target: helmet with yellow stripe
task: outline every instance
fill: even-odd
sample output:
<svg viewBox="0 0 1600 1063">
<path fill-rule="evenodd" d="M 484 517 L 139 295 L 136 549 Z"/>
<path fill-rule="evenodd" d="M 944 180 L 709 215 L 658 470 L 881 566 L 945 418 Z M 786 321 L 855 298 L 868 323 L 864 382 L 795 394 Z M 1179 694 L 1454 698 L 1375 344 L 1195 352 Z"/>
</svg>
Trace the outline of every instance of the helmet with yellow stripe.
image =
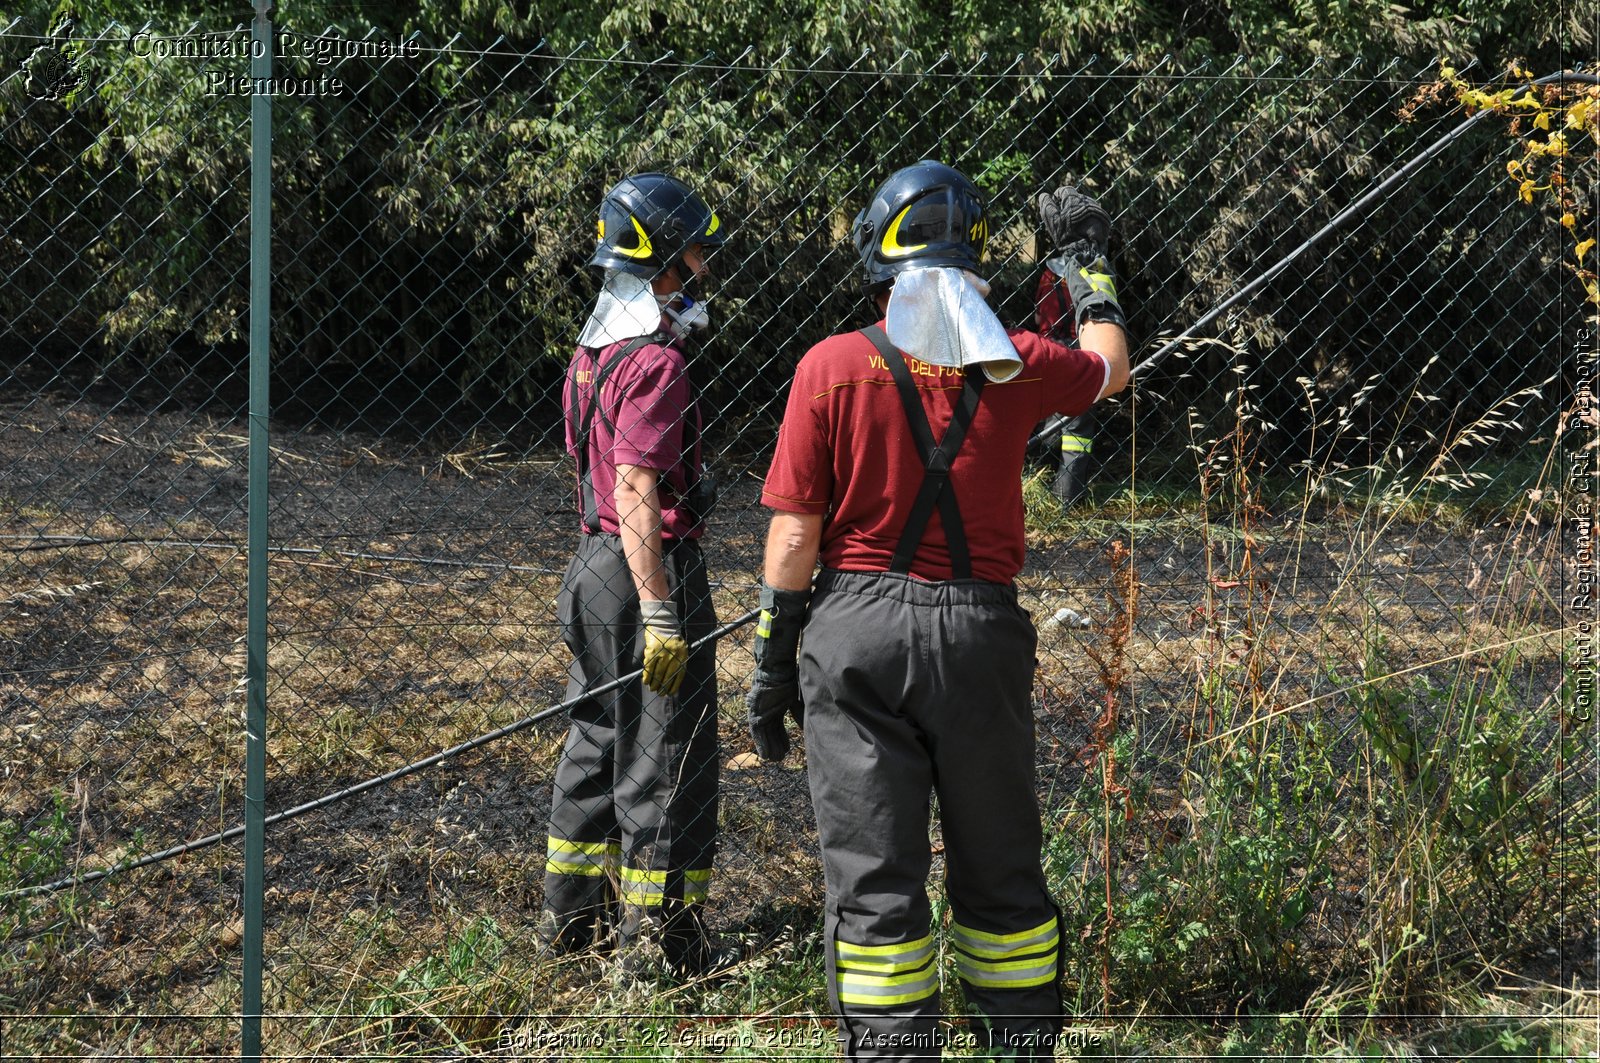
<svg viewBox="0 0 1600 1063">
<path fill-rule="evenodd" d="M 685 183 L 664 174 L 651 172 L 627 177 L 609 190 L 601 202 L 597 228 L 597 247 L 588 264 L 652 278 L 676 264 L 691 245 L 718 246 L 725 241 L 724 227 L 716 213 Z"/>
<path fill-rule="evenodd" d="M 897 274 L 908 269 L 939 267 L 976 269 L 984 253 L 989 231 L 983 198 L 974 184 L 956 169 L 938 162 L 926 160 L 894 172 L 874 193 L 868 206 L 855 217 L 851 237 L 863 263 L 865 289 L 870 297 L 888 289 Z"/>
</svg>

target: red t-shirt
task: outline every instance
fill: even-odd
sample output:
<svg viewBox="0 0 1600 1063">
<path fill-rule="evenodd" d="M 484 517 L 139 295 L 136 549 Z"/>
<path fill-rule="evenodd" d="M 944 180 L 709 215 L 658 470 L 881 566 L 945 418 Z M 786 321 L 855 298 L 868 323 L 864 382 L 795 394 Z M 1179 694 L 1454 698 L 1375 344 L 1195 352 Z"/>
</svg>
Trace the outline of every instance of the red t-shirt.
<svg viewBox="0 0 1600 1063">
<path fill-rule="evenodd" d="M 672 346 L 651 341 L 625 356 L 604 379 L 600 406 L 590 419 L 589 454 L 591 479 L 602 532 L 617 533 L 619 528 L 614 498 L 617 464 L 642 466 L 663 473 L 657 490 L 663 512 L 662 533 L 665 539 L 698 538 L 704 529 L 676 504 L 688 484 L 691 470 L 699 468 L 699 412 L 692 394 L 682 353 Z M 567 371 L 563 395 L 567 451 L 576 457 L 578 425 L 593 399 L 593 381 L 595 374 L 623 344 L 617 343 L 594 351 L 578 346 Z M 684 455 L 688 418 L 694 417 L 694 454 Z M 580 486 L 579 497 L 580 520 L 583 504 Z M 575 397 L 579 422 L 574 422 Z"/>
<path fill-rule="evenodd" d="M 761 502 L 780 511 L 831 515 L 824 527 L 820 559 L 827 568 L 855 571 L 887 571 L 924 474 L 892 375 L 872 342 L 858 332 L 831 336 L 808 351 L 798 365 Z M 1027 330 L 1008 330 L 1024 366 L 1009 382 L 987 382 L 972 424 L 952 467 L 951 478 L 966 534 L 974 579 L 1010 584 L 1022 567 L 1025 547 L 1021 478 L 1027 442 L 1037 422 L 1054 412 L 1074 416 L 1090 407 L 1108 382 L 1109 364 L 1097 353 L 1064 347 Z M 906 358 L 937 443 L 943 435 L 965 382 L 961 371 Z M 952 568 L 941 517 L 936 507 L 912 563 L 911 574 L 926 580 L 951 580 Z"/>
</svg>

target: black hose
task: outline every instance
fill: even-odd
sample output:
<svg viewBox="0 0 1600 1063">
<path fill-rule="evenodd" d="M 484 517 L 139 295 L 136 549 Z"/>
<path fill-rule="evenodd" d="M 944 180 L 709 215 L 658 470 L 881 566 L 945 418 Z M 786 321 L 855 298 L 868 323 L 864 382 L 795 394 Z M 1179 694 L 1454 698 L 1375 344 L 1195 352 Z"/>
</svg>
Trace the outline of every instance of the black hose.
<svg viewBox="0 0 1600 1063">
<path fill-rule="evenodd" d="M 1203 327 L 1284 271 L 1300 255 L 1347 222 L 1396 183 L 1404 179 L 1489 113 L 1483 110 L 1459 124 L 1340 213 L 1280 261 L 1218 305 L 1132 370 L 1134 375 L 1151 368 Z M 520 720 L 394 770 L 267 817 L 263 826 L 271 826 L 313 812 L 408 776 L 521 731 L 541 721 L 567 711 L 588 698 L 607 693 L 641 676 L 642 668 Z M 127 863 L 1 894 L 0 898 L 23 898 L 86 885 L 119 873 L 153 865 L 242 836 L 246 827 L 240 825 Z M 756 619 L 760 610 L 752 610 L 693 643 L 691 649 L 717 641 Z M 1535 80 L 1520 91 L 1561 80 L 1600 85 L 1600 76 L 1574 72 L 1560 72 Z M 1042 443 L 1066 419 L 1056 415 L 1029 443 Z M 436 559 L 406 558 L 419 563 L 449 564 Z M 394 557 L 354 554 L 392 561 Z"/>
<path fill-rule="evenodd" d="M 605 683 L 581 695 L 402 767 L 266 817 L 263 826 L 271 826 L 319 810 L 408 776 L 526 729 L 534 724 L 568 711 L 584 700 L 607 693 L 638 678 L 643 673 L 641 669 Z M 192 840 L 123 864 L 0 894 L 0 899 L 23 898 L 87 885 L 116 874 L 149 866 L 243 836 L 246 827 L 241 825 L 201 838 Z M 760 610 L 752 610 L 691 644 L 691 649 L 719 640 L 754 620 Z"/>
</svg>

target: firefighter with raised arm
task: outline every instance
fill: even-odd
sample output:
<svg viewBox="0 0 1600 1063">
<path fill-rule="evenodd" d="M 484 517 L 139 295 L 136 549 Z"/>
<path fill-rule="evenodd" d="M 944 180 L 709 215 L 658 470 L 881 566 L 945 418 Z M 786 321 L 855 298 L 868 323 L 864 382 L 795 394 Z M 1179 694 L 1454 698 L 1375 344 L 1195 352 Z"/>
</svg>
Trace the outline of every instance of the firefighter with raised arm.
<svg viewBox="0 0 1600 1063">
<path fill-rule="evenodd" d="M 1105 257 L 1105 211 L 1070 188 L 1042 200 L 1077 318 L 1082 349 L 1065 347 L 1029 330 L 1005 330 L 987 304 L 981 266 L 989 225 L 983 198 L 964 174 L 925 160 L 890 175 L 857 217 L 852 233 L 878 323 L 823 340 L 803 355 L 797 370 L 761 501 L 772 509 L 748 709 L 752 738 L 763 759 L 781 759 L 790 749 L 785 717 L 804 718 L 808 773 L 825 868 L 827 975 L 847 1059 L 939 1058 L 939 955 L 928 896 L 930 796 L 939 798 L 951 919 L 947 935 L 979 1045 L 1001 1047 L 1008 1058 L 1050 1058 L 1063 1011 L 1057 981 L 1063 928 L 1042 873 L 1031 689 L 1037 636 L 1013 584 L 1025 557 L 1021 472 L 1032 428 L 1052 412 L 1075 416 L 1128 382 L 1128 357 L 1121 312 Z"/>
</svg>

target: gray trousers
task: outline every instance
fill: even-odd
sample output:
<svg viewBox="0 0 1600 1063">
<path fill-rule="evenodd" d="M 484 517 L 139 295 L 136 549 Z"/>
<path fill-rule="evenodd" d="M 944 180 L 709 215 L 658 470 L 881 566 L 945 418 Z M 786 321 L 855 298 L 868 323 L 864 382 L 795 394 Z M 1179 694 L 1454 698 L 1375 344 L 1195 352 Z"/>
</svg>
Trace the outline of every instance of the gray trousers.
<svg viewBox="0 0 1600 1063">
<path fill-rule="evenodd" d="M 1011 1047 L 1010 1058 L 1052 1058 L 1051 1041 L 1062 1025 L 1058 983 L 1061 925 L 1041 868 L 1041 830 L 1036 796 L 1031 691 L 1037 634 L 1010 586 L 970 580 L 929 583 L 897 574 L 822 572 L 803 635 L 800 671 L 805 710 L 806 758 L 826 877 L 825 927 L 829 989 L 848 1059 L 938 1059 L 940 930 L 930 925 L 930 796 L 938 795 L 950 908 L 949 949 L 968 1004 L 977 1015 L 971 1030 L 980 1046 Z"/>
<path fill-rule="evenodd" d="M 705 898 L 715 852 L 719 786 L 714 643 L 691 652 L 679 696 L 656 695 L 637 680 L 577 704 L 555 780 L 549 827 L 544 902 L 568 944 L 582 945 L 604 927 L 613 899 L 637 909 L 658 910 L 669 926 Z M 641 667 L 643 648 L 638 596 L 616 535 L 585 535 L 566 572 L 557 603 L 564 639 L 572 653 L 568 699 Z M 667 542 L 664 558 L 672 594 L 689 641 L 705 637 L 717 626 L 703 559 L 694 542 Z"/>
</svg>

